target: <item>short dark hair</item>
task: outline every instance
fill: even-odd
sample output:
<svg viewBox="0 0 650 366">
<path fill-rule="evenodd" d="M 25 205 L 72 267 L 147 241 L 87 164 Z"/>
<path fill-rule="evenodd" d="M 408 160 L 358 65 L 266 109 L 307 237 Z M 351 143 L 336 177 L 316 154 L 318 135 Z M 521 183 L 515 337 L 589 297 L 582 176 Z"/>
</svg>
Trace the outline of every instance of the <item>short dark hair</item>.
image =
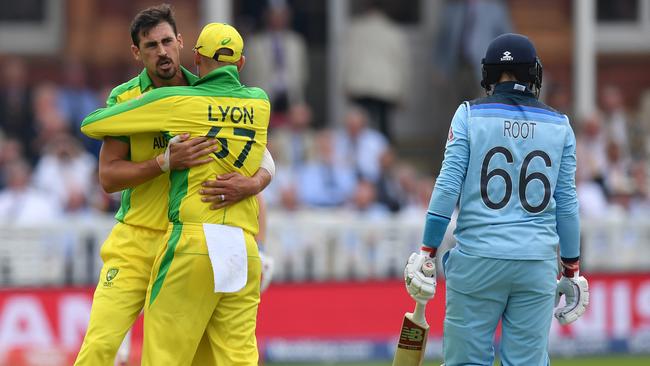
<svg viewBox="0 0 650 366">
<path fill-rule="evenodd" d="M 138 13 L 133 20 L 130 27 L 130 31 L 133 44 L 137 47 L 139 46 L 140 36 L 140 31 L 145 35 L 154 27 L 163 22 L 167 22 L 172 28 L 176 36 L 177 30 L 173 12 L 171 6 L 168 4 L 160 4 L 162 5 L 153 6 L 145 9 Z"/>
</svg>

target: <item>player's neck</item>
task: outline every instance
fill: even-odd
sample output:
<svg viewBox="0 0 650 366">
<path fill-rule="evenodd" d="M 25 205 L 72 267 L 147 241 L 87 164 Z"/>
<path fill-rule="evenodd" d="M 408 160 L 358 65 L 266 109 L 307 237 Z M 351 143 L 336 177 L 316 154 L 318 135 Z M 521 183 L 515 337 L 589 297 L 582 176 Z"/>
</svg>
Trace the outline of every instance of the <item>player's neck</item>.
<svg viewBox="0 0 650 366">
<path fill-rule="evenodd" d="M 505 73 L 502 73 L 498 83 L 509 82 L 517 82 L 517 80 L 513 75 L 503 72 Z"/>
</svg>

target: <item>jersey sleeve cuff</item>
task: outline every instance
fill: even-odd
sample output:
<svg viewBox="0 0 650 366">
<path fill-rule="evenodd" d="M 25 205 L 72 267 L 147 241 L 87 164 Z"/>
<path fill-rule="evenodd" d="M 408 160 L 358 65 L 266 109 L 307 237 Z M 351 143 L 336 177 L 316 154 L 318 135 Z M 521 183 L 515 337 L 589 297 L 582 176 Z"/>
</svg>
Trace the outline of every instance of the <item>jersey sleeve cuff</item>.
<svg viewBox="0 0 650 366">
<path fill-rule="evenodd" d="M 580 255 L 580 224 L 577 212 L 576 214 L 569 216 L 558 217 L 556 225 L 557 233 L 559 238 L 560 250 L 560 256 L 563 258 L 578 258 Z"/>
<path fill-rule="evenodd" d="M 429 211 L 427 212 L 425 225 L 423 238 L 422 242 L 426 247 L 433 248 L 438 248 L 443 240 L 446 230 L 450 221 L 450 218 Z"/>
</svg>

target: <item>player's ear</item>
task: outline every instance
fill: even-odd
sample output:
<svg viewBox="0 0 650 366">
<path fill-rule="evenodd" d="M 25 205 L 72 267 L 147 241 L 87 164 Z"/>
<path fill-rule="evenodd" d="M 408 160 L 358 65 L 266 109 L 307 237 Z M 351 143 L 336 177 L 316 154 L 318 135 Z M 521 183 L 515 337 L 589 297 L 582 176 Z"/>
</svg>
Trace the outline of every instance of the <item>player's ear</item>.
<svg viewBox="0 0 650 366">
<path fill-rule="evenodd" d="M 177 41 L 179 42 L 180 48 L 181 50 L 183 47 L 183 41 L 182 36 L 179 32 L 177 35 Z"/>
<path fill-rule="evenodd" d="M 246 60 L 244 55 L 242 55 L 240 59 L 236 64 L 239 73 L 242 70 L 245 64 Z"/>
<path fill-rule="evenodd" d="M 135 60 L 140 61 L 140 51 L 139 47 L 136 46 L 132 44 L 131 47 L 131 51 Z"/>
</svg>

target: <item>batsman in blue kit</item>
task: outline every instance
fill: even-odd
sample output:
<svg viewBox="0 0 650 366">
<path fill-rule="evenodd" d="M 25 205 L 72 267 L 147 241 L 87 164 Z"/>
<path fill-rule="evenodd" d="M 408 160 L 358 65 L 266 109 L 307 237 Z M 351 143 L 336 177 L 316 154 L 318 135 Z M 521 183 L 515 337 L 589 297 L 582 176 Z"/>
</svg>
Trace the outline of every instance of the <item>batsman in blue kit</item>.
<svg viewBox="0 0 650 366">
<path fill-rule="evenodd" d="M 545 366 L 550 364 L 547 352 L 549 332 L 553 313 L 561 324 L 573 322 L 585 312 L 589 299 L 587 279 L 579 275 L 580 240 L 578 206 L 575 184 L 576 157 L 575 137 L 567 117 L 537 100 L 542 82 L 542 67 L 533 44 L 526 36 L 505 33 L 491 42 L 482 61 L 483 79 L 481 83 L 488 96 L 460 104 L 452 120 L 441 170 L 434 188 L 427 214 L 421 251 L 410 256 L 404 273 L 408 292 L 417 302 L 426 303 L 435 293 L 435 278 L 422 274 L 422 262 L 435 256 L 457 203 L 459 210 L 455 235 L 457 245 L 443 256 L 443 268 L 446 278 L 446 312 L 444 322 L 443 354 L 446 366 L 469 365 L 492 365 L 494 360 L 493 340 L 498 323 L 503 322 L 499 353 L 503 366 Z M 563 274 L 558 282 L 557 244 Z M 563 294 L 566 304 L 553 311 Z"/>
</svg>

